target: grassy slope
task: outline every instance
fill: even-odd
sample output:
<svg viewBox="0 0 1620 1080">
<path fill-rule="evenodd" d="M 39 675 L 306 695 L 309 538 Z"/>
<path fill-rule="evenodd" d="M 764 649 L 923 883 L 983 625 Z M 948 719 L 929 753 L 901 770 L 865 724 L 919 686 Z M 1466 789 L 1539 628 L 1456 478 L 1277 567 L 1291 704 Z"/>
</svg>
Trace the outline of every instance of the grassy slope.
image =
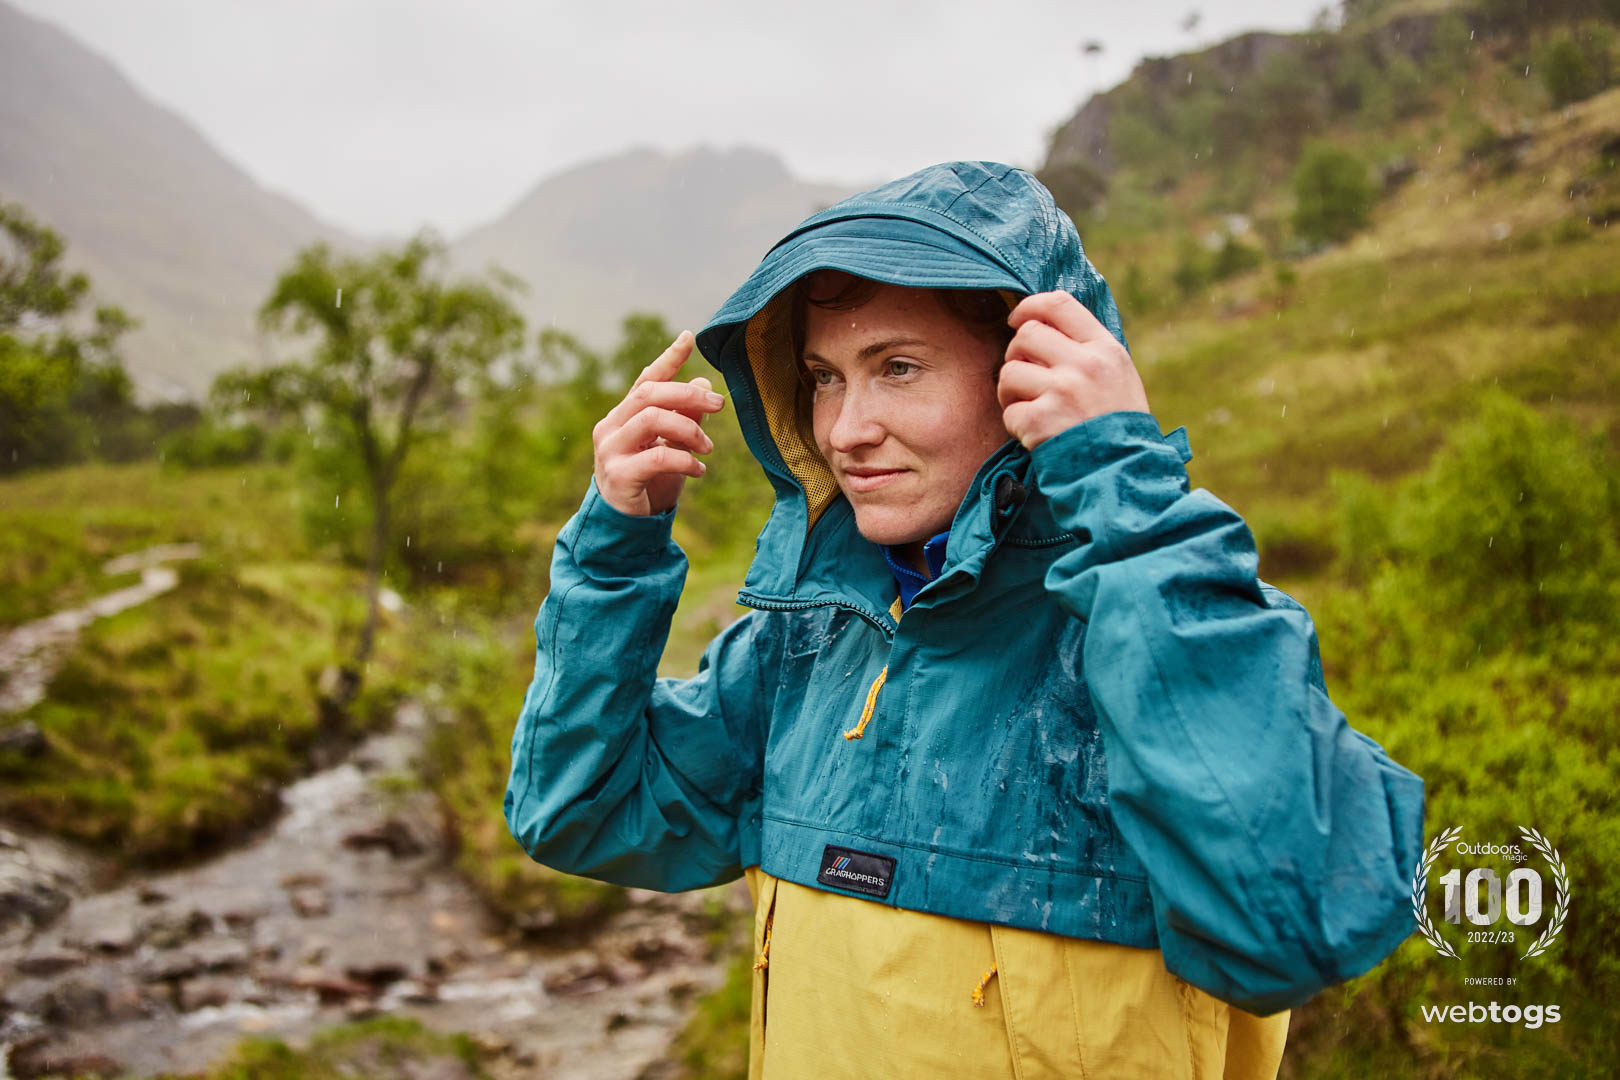
<svg viewBox="0 0 1620 1080">
<path fill-rule="evenodd" d="M 180 584 L 146 603 L 90 624 L 49 685 L 45 700 L 6 723 L 34 722 L 51 746 L 41 758 L 0 753 L 0 807 L 5 813 L 92 843 L 132 863 L 182 859 L 233 837 L 276 811 L 276 790 L 306 768 L 311 750 L 324 738 L 346 738 L 387 719 L 406 642 L 401 626 L 385 627 L 364 694 L 347 719 L 322 718 L 315 688 L 321 672 L 352 640 L 363 614 L 361 572 L 313 558 L 296 531 L 298 497 L 285 470 L 261 467 L 180 474 L 144 463 L 124 466 L 91 465 L 22 476 L 0 484 L 7 523 L 3 572 L 6 610 L 29 619 L 126 584 L 134 575 L 107 578 L 99 569 L 104 559 L 155 544 L 198 541 L 202 558 L 174 563 Z"/>
</svg>

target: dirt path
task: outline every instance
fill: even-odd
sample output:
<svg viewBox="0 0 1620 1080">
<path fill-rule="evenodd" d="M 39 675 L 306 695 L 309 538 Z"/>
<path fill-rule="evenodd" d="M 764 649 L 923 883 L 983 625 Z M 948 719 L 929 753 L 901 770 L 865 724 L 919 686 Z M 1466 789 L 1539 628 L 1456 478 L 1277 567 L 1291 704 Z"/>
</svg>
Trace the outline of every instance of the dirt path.
<svg viewBox="0 0 1620 1080">
<path fill-rule="evenodd" d="M 160 564 L 179 559 L 196 558 L 200 553 L 199 545 L 192 543 L 159 546 L 109 560 L 101 569 L 110 575 L 141 571 L 140 583 L 97 597 L 82 607 L 66 610 L 18 626 L 0 636 L 0 715 L 25 710 L 42 699 L 46 686 L 83 627 L 97 619 L 113 615 L 173 588 L 179 582 L 176 570 Z"/>
</svg>

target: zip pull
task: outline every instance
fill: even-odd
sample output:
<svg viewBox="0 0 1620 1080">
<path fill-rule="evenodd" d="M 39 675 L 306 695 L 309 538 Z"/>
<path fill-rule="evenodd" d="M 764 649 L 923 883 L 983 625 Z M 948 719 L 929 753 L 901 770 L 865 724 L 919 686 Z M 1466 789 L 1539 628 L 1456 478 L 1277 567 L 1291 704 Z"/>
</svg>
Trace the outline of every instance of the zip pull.
<svg viewBox="0 0 1620 1080">
<path fill-rule="evenodd" d="M 769 953 L 772 925 L 774 914 L 774 894 L 771 908 L 768 912 L 764 932 L 763 946 L 760 953 L 753 966 L 753 970 L 764 970 L 768 968 L 769 960 Z"/>
<path fill-rule="evenodd" d="M 862 738 L 865 730 L 874 712 L 876 698 L 886 679 L 887 665 L 885 665 L 869 689 L 861 716 L 856 727 L 842 733 L 845 740 L 852 740 Z"/>
<path fill-rule="evenodd" d="M 846 740 L 861 739 L 874 711 L 876 698 L 886 679 L 887 667 L 886 664 L 869 689 L 860 719 L 855 727 L 842 733 Z M 889 613 L 898 627 L 903 611 L 898 595 L 890 606 Z"/>
<path fill-rule="evenodd" d="M 981 978 L 973 990 L 971 995 L 973 1005 L 977 1007 L 985 1007 L 985 990 L 989 982 L 997 973 L 998 967 L 994 962 Z"/>
</svg>

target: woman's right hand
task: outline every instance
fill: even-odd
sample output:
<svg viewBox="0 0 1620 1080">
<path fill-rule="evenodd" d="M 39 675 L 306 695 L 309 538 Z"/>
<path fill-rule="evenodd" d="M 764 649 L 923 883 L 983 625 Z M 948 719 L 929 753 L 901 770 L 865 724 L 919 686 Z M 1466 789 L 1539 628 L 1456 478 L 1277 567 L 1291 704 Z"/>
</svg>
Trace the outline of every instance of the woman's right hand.
<svg viewBox="0 0 1620 1080">
<path fill-rule="evenodd" d="M 691 353 L 695 338 L 684 330 L 667 349 L 642 371 L 623 400 L 593 427 L 594 475 L 599 494 L 614 508 L 632 516 L 646 516 L 666 511 L 675 506 L 686 476 L 702 476 L 706 467 L 695 455 L 712 451 L 715 445 L 701 428 L 701 416 L 721 410 L 725 398 L 712 390 L 709 380 L 701 376 L 689 382 L 674 381 L 674 377 Z"/>
</svg>

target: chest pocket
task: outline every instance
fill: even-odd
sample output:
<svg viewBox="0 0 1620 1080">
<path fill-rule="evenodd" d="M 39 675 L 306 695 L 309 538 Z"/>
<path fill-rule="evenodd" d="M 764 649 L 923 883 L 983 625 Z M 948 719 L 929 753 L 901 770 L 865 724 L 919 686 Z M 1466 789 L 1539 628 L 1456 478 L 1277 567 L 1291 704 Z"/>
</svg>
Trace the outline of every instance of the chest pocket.
<svg viewBox="0 0 1620 1080">
<path fill-rule="evenodd" d="M 889 640 L 862 617 L 842 608 L 816 609 L 795 623 L 786 639 L 765 763 L 766 814 L 805 824 L 859 827 L 872 809 L 868 795 L 880 764 L 870 751 L 876 730 L 862 731 L 863 740 L 846 739 L 844 734 L 859 727 L 864 703 L 872 699 L 875 717 L 882 706 L 882 694 L 872 694 L 873 683 L 880 678 L 888 658 Z"/>
</svg>

